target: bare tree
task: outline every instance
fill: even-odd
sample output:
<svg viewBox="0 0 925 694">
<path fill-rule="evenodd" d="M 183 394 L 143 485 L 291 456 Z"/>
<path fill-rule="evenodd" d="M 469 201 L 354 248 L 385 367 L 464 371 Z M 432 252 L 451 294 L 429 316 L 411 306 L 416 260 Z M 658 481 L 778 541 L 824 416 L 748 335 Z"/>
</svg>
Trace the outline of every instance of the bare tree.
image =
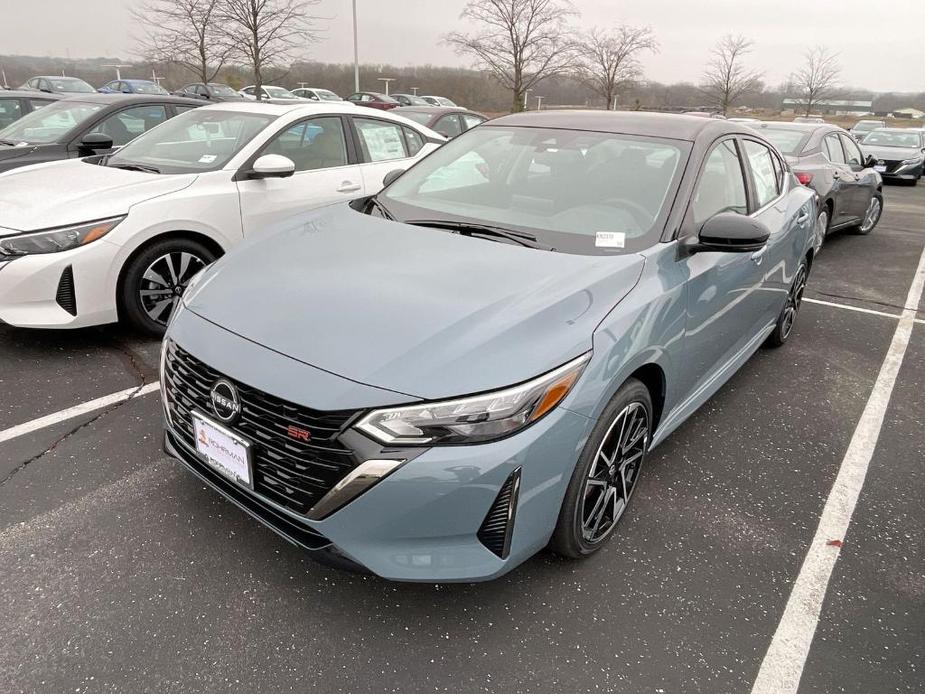
<svg viewBox="0 0 925 694">
<path fill-rule="evenodd" d="M 478 23 L 482 28 L 474 34 L 451 33 L 445 36 L 445 41 L 454 47 L 458 53 L 472 55 L 480 67 L 486 70 L 502 85 L 512 92 L 512 111 L 523 111 L 526 93 L 533 88 L 540 80 L 569 72 L 575 65 L 575 45 L 569 38 L 568 21 L 578 13 L 566 0 L 469 0 L 460 17 Z"/>
<path fill-rule="evenodd" d="M 818 46 L 805 52 L 806 65 L 791 77 L 790 84 L 796 92 L 805 108 L 805 115 L 810 115 L 814 106 L 820 102 L 833 97 L 839 80 L 840 68 L 837 55 L 830 52 L 826 47 Z"/>
<path fill-rule="evenodd" d="M 711 105 L 719 109 L 723 115 L 745 94 L 758 88 L 762 73 L 748 69 L 744 63 L 744 59 L 751 51 L 753 42 L 742 36 L 725 35 L 712 50 L 712 57 L 704 73 L 701 90 L 710 101 Z"/>
<path fill-rule="evenodd" d="M 207 83 L 212 81 L 226 62 L 233 48 L 233 44 L 227 40 L 227 32 L 223 30 L 219 9 L 224 0 L 149 0 L 131 12 L 145 30 L 145 36 L 139 40 L 142 52 L 152 61 L 177 64 L 193 72 L 201 82 Z"/>
<path fill-rule="evenodd" d="M 658 51 L 658 45 L 650 28 L 644 27 L 633 27 L 623 25 L 609 31 L 602 31 L 594 28 L 579 45 L 579 58 L 578 77 L 597 94 L 604 99 L 607 109 L 615 108 L 617 90 L 640 78 L 642 70 L 637 56 L 644 51 Z"/>
<path fill-rule="evenodd" d="M 319 38 L 314 26 L 317 17 L 308 15 L 308 7 L 318 4 L 319 0 L 222 0 L 222 15 L 231 36 L 237 41 L 236 56 L 242 59 L 253 72 L 256 97 L 260 98 L 265 70 L 270 67 L 291 62 L 302 50 Z"/>
</svg>

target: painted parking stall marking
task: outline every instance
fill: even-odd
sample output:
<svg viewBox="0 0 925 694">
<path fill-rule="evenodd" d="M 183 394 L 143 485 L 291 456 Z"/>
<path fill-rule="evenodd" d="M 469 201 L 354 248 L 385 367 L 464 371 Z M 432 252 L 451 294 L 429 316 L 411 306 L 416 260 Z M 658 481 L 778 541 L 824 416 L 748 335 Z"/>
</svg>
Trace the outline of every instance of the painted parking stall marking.
<svg viewBox="0 0 925 694">
<path fill-rule="evenodd" d="M 925 250 L 923 250 L 909 293 L 889 348 L 824 507 L 816 532 L 790 595 L 782 617 L 752 688 L 752 694 L 796 694 L 802 673 L 819 619 L 828 584 L 859 497 L 879 436 L 893 389 L 916 322 L 916 313 L 925 285 Z"/>
</svg>

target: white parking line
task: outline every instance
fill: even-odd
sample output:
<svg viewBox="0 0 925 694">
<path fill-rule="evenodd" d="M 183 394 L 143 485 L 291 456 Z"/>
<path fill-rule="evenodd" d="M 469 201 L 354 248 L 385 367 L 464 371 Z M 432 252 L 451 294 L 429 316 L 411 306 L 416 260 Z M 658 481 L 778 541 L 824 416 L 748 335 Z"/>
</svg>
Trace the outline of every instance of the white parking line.
<svg viewBox="0 0 925 694">
<path fill-rule="evenodd" d="M 893 314 L 875 310 L 844 304 L 804 297 L 804 302 L 842 309 L 890 318 L 894 320 L 899 320 L 902 315 Z M 921 319 L 915 318 L 914 323 L 925 324 L 925 319 Z"/>
<path fill-rule="evenodd" d="M 0 444 L 9 440 L 58 423 L 131 399 L 145 395 L 159 390 L 159 383 L 151 383 L 140 387 L 134 387 L 110 394 L 34 420 L 0 431 Z"/>
<path fill-rule="evenodd" d="M 817 529 L 789 598 L 782 617 L 752 688 L 752 694 L 796 694 L 818 622 L 827 587 L 855 508 L 877 443 L 893 389 L 911 336 L 916 313 L 925 285 L 925 250 L 923 250 L 909 293 L 889 348 L 824 507 Z"/>
</svg>

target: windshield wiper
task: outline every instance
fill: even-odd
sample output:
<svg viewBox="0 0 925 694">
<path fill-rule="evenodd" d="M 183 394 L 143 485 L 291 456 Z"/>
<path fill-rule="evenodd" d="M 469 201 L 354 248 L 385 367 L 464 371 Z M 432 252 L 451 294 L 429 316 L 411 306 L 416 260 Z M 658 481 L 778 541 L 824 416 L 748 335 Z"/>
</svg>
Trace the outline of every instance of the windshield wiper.
<svg viewBox="0 0 925 694">
<path fill-rule="evenodd" d="M 9 146 L 14 146 L 18 144 L 18 142 L 6 139 L 0 139 L 0 144 L 6 145 Z"/>
<path fill-rule="evenodd" d="M 444 229 L 468 236 L 485 236 L 502 238 L 523 246 L 540 250 L 555 251 L 555 247 L 538 242 L 535 236 L 522 232 L 515 231 L 501 227 L 476 223 L 459 222 L 444 220 L 412 220 L 404 222 L 412 225 Z"/>
<path fill-rule="evenodd" d="M 160 174 L 161 170 L 157 167 L 133 162 L 115 163 L 111 163 L 107 162 L 106 165 L 113 168 L 151 173 Z"/>
</svg>

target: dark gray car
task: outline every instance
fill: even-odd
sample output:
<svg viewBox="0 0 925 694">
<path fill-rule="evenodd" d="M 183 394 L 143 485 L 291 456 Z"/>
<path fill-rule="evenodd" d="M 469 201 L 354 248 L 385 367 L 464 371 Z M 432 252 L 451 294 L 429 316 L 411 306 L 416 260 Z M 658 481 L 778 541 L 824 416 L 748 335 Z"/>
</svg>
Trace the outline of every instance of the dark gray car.
<svg viewBox="0 0 925 694">
<path fill-rule="evenodd" d="M 405 106 L 393 110 L 397 113 L 431 129 L 450 139 L 488 120 L 487 116 L 459 107 Z"/>
<path fill-rule="evenodd" d="M 836 230 L 849 230 L 861 234 L 870 233 L 879 221 L 883 205 L 881 176 L 873 168 L 874 162 L 863 153 L 851 135 L 840 127 L 828 124 L 763 122 L 752 125 L 783 153 L 800 182 L 816 191 L 819 197 L 819 209 L 816 227 L 816 250 L 821 246 L 827 234 Z"/>
<path fill-rule="evenodd" d="M 193 83 L 182 88 L 174 94 L 183 97 L 198 99 L 212 103 L 227 102 L 236 102 L 245 101 L 245 98 L 236 91 L 227 85 L 218 83 Z"/>
<path fill-rule="evenodd" d="M 864 138 L 860 145 L 864 153 L 875 159 L 874 167 L 886 180 L 905 181 L 914 186 L 922 176 L 925 165 L 925 132 L 918 129 L 882 128 L 870 132 Z"/>
<path fill-rule="evenodd" d="M 62 95 L 43 93 L 26 90 L 1 90 L 0 95 L 0 129 L 5 128 L 22 117 L 42 107 L 50 104 L 60 99 Z"/>
</svg>

